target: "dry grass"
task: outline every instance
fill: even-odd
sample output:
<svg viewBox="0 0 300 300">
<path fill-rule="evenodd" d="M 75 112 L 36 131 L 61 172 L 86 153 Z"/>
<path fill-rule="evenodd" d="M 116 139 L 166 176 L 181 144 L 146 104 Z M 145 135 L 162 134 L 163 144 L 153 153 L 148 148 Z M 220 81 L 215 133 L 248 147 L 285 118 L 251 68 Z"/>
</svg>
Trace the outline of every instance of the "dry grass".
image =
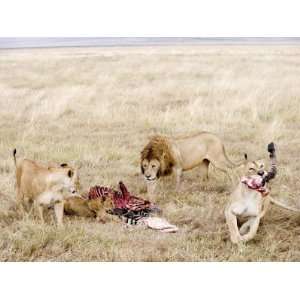
<svg viewBox="0 0 300 300">
<path fill-rule="evenodd" d="M 280 172 L 272 191 L 273 195 L 297 204 L 300 187 L 298 178 L 300 167 L 300 47 L 284 46 L 226 46 L 201 46 L 179 47 L 170 47 L 52 49 L 7 51 L 0 51 L 0 228 L 0 261 L 226 261 L 300 261 L 300 216 L 273 206 L 265 218 L 255 239 L 246 245 L 238 247 L 230 243 L 222 212 L 228 199 L 229 184 L 223 175 L 211 169 L 211 180 L 207 186 L 200 183 L 201 174 L 196 169 L 185 174 L 183 191 L 177 195 L 173 190 L 174 178 L 168 178 L 161 183 L 158 201 L 168 219 L 180 227 L 180 233 L 166 234 L 135 228 L 129 230 L 117 224 L 99 224 L 92 220 L 66 218 L 64 229 L 57 229 L 50 217 L 46 226 L 41 224 L 34 216 L 21 214 L 13 205 L 15 200 L 14 185 L 14 169 L 11 151 L 16 146 L 20 156 L 46 161 L 66 162 L 81 166 L 80 173 L 83 190 L 95 184 L 116 186 L 119 180 L 123 180 L 133 192 L 144 195 L 145 189 L 139 173 L 139 154 L 149 135 L 156 133 L 177 134 L 207 130 L 217 133 L 224 139 L 229 156 L 233 159 L 240 159 L 243 152 L 254 158 L 266 156 L 265 148 L 269 141 L 274 140 L 278 146 Z"/>
</svg>

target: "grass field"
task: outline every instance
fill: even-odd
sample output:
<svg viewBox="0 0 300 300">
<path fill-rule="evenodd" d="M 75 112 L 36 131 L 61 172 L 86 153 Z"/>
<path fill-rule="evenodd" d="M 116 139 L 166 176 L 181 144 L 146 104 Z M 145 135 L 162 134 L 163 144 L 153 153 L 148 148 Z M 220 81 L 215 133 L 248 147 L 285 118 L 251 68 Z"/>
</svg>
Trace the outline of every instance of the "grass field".
<svg viewBox="0 0 300 300">
<path fill-rule="evenodd" d="M 83 191 L 96 184 L 116 186 L 120 179 L 137 195 L 145 196 L 145 186 L 140 174 L 139 160 L 141 151 L 149 136 L 155 133 L 172 134 L 193 133 L 204 130 L 216 133 L 223 139 L 228 154 L 232 160 L 240 160 L 245 151 L 251 159 L 267 157 L 266 147 L 268 142 L 273 141 L 277 144 L 279 173 L 272 186 L 272 196 L 299 207 L 300 183 L 298 179 L 300 166 L 300 46 L 168 46 L 164 47 L 0 50 L 0 261 L 300 261 L 300 215 L 272 206 L 264 219 L 254 240 L 245 245 L 237 246 L 231 244 L 224 217 L 224 208 L 228 200 L 230 184 L 222 173 L 211 169 L 209 184 L 202 184 L 200 171 L 195 169 L 184 174 L 183 189 L 178 195 L 174 190 L 174 177 L 166 178 L 159 185 L 158 202 L 168 220 L 181 228 L 176 234 L 165 234 L 139 228 L 129 228 L 114 223 L 100 224 L 94 220 L 66 217 L 64 229 L 57 229 L 50 213 L 46 225 L 42 225 L 35 216 L 22 214 L 14 208 L 15 198 L 15 180 L 12 149 L 17 147 L 19 156 L 44 161 L 66 162 L 80 167 L 79 172 Z"/>
</svg>

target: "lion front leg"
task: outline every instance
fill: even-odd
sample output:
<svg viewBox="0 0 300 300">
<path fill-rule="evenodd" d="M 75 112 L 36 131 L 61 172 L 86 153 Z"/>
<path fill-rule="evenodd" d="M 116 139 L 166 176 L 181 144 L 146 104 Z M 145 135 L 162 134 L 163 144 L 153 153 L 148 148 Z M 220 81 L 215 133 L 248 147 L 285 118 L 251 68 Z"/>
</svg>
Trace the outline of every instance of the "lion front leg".
<svg viewBox="0 0 300 300">
<path fill-rule="evenodd" d="M 110 220 L 110 215 L 108 215 L 108 214 L 104 208 L 100 209 L 97 213 L 97 215 L 96 220 L 101 223 L 105 224 L 106 222 Z"/>
<path fill-rule="evenodd" d="M 40 220 L 43 225 L 44 223 L 44 206 L 41 204 L 37 204 L 38 211 Z"/>
<path fill-rule="evenodd" d="M 176 191 L 179 192 L 181 187 L 182 174 L 182 170 L 181 168 L 177 168 L 175 169 L 176 181 Z"/>
<path fill-rule="evenodd" d="M 58 226 L 60 227 L 63 226 L 63 221 L 64 207 L 64 203 L 62 199 L 61 201 L 57 201 L 54 205 L 54 210 Z"/>
<path fill-rule="evenodd" d="M 265 214 L 268 210 L 270 206 L 271 199 L 270 196 L 266 196 L 268 197 L 264 198 L 263 202 L 263 206 L 261 212 L 259 216 L 260 218 L 264 217 Z"/>
<path fill-rule="evenodd" d="M 152 181 L 146 180 L 147 190 L 147 192 L 149 200 L 153 200 L 154 201 L 156 189 L 157 187 L 157 180 L 150 180 Z"/>
<path fill-rule="evenodd" d="M 242 212 L 243 208 L 238 205 L 234 205 L 232 204 L 228 206 L 225 211 L 226 222 L 228 226 L 229 229 L 231 242 L 236 244 L 240 242 L 242 239 L 238 226 L 237 221 L 237 215 L 238 215 Z M 238 213 L 235 212 L 238 211 Z"/>
</svg>

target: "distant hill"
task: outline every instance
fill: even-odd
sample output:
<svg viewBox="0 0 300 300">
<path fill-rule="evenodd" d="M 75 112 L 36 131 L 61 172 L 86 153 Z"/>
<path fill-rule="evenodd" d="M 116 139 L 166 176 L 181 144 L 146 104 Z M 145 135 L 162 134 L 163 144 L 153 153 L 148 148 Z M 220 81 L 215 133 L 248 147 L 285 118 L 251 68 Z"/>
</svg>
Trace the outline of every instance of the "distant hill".
<svg viewBox="0 0 300 300">
<path fill-rule="evenodd" d="M 0 49 L 19 48 L 32 48 L 55 47 L 100 47 L 123 46 L 146 46 L 161 45 L 184 44 L 239 44 L 296 44 L 300 43 L 300 37 L 269 38 L 258 38 L 260 37 L 250 38 L 245 37 L 237 38 L 218 38 L 178 37 L 149 37 L 123 37 L 101 38 L 93 37 L 95 38 L 82 38 L 77 38 L 0 38 Z"/>
</svg>

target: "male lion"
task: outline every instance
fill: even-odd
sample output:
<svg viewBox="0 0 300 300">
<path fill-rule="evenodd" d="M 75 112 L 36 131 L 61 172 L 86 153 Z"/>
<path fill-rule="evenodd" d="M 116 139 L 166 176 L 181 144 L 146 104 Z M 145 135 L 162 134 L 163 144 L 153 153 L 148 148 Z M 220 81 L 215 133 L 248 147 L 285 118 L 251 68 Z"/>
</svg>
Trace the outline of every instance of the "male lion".
<svg viewBox="0 0 300 300">
<path fill-rule="evenodd" d="M 76 186 L 78 183 L 77 171 L 65 164 L 59 166 L 49 165 L 51 166 L 42 165 L 34 161 L 26 159 L 17 162 L 16 155 L 16 148 L 13 153 L 16 170 L 16 177 L 17 199 L 20 202 L 27 208 L 31 202 L 37 205 L 39 210 L 41 220 L 43 221 L 43 210 L 45 206 L 53 205 L 54 207 L 55 214 L 58 225 L 62 225 L 64 205 L 64 198 L 65 198 L 71 195 L 78 195 L 76 191 Z"/>
<path fill-rule="evenodd" d="M 210 162 L 211 164 L 218 169 L 228 174 L 232 180 L 230 171 L 240 165 L 232 162 L 227 157 L 223 143 L 217 135 L 207 132 L 200 132 L 202 133 L 180 138 L 176 138 L 157 135 L 151 138 L 149 142 L 144 148 L 141 153 L 141 171 L 147 183 L 147 190 L 150 197 L 152 197 L 155 189 L 157 180 L 162 176 L 170 175 L 174 170 L 176 174 L 176 187 L 178 191 L 180 186 L 181 176 L 183 171 L 189 170 L 200 165 L 205 173 L 205 179 L 208 180 L 208 170 Z"/>
</svg>

